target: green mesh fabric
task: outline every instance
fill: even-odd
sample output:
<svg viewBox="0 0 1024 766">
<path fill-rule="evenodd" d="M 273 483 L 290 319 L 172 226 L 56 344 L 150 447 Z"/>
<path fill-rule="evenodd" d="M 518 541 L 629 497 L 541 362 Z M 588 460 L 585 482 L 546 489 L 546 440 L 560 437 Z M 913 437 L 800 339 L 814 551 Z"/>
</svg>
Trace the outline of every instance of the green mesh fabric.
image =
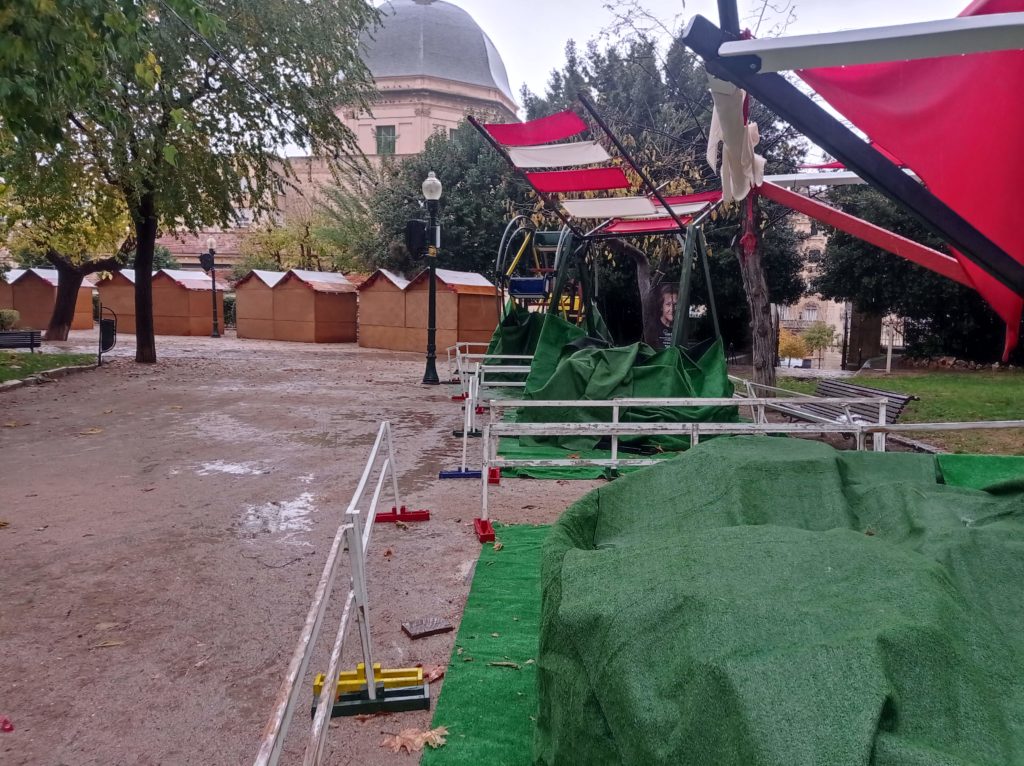
<svg viewBox="0 0 1024 766">
<path fill-rule="evenodd" d="M 534 756 L 535 764 L 714 764 L 718 766 L 797 766 L 817 764 L 896 766 L 974 766 L 1024 763 L 1024 488 L 1005 481 L 995 493 L 943 484 L 933 456 L 840 452 L 816 441 L 755 437 L 717 439 L 592 492 L 565 511 L 543 545 L 542 608 L 538 659 L 538 710 Z"/>
</svg>

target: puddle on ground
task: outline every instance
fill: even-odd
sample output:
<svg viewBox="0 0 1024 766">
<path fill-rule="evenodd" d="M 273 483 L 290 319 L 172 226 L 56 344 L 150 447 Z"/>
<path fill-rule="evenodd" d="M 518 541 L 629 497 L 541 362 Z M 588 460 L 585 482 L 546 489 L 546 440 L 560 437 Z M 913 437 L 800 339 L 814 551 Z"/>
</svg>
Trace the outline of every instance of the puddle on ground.
<svg viewBox="0 0 1024 766">
<path fill-rule="evenodd" d="M 258 475 L 270 473 L 270 470 L 251 462 L 239 463 L 231 463 L 220 460 L 216 461 L 203 463 L 196 468 L 196 474 L 200 476 L 205 476 L 218 473 L 238 476 L 247 475 Z"/>
<path fill-rule="evenodd" d="M 274 501 L 260 505 L 248 505 L 243 512 L 238 525 L 238 533 L 244 538 L 253 538 L 264 534 L 281 535 L 280 541 L 295 545 L 311 545 L 308 541 L 298 539 L 301 534 L 312 529 L 312 515 L 315 510 L 313 494 L 307 492 L 290 501 Z"/>
</svg>

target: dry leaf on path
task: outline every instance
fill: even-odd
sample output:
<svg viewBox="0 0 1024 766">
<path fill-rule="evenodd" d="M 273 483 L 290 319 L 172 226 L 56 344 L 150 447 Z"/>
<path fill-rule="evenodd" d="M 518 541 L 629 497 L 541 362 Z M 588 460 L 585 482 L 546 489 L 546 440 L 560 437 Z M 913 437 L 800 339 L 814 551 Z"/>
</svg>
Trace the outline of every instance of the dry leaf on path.
<svg viewBox="0 0 1024 766">
<path fill-rule="evenodd" d="M 103 433 L 104 429 L 97 427 L 92 427 L 84 430 L 80 432 L 80 435 L 95 435 Z"/>
<path fill-rule="evenodd" d="M 9 522 L 1 520 L 0 521 L 0 528 L 4 528 L 8 526 L 9 526 Z"/>
<path fill-rule="evenodd" d="M 502 550 L 504 546 L 502 542 L 500 541 L 495 541 L 493 545 L 493 550 L 497 552 L 498 551 Z"/>
<path fill-rule="evenodd" d="M 107 640 L 92 646 L 92 649 L 108 648 L 125 645 L 126 642 L 122 640 Z"/>
<path fill-rule="evenodd" d="M 415 729 L 406 729 L 401 731 L 396 735 L 388 736 L 381 742 L 381 746 L 389 749 L 394 753 L 398 753 L 404 750 L 409 753 L 421 751 L 425 745 L 436 749 L 446 744 L 446 736 L 448 732 L 446 727 L 438 727 L 434 729 L 422 731 Z"/>
<path fill-rule="evenodd" d="M 497 661 L 493 662 L 489 662 L 488 665 L 490 666 L 508 668 L 517 669 L 517 670 L 522 668 L 518 663 L 507 661 Z"/>
<path fill-rule="evenodd" d="M 22 425 L 15 421 L 9 421 L 11 422 L 6 422 L 2 425 L 6 428 L 16 428 Z"/>
<path fill-rule="evenodd" d="M 422 667 L 424 682 L 431 682 L 436 681 L 444 677 L 446 670 L 446 666 L 436 665 L 423 665 Z"/>
</svg>

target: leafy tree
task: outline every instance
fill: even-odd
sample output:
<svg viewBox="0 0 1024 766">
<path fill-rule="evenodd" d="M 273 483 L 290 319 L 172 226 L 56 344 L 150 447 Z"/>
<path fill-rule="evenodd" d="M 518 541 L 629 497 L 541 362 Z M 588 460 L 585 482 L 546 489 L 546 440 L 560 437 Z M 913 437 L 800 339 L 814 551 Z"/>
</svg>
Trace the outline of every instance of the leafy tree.
<svg viewBox="0 0 1024 766">
<path fill-rule="evenodd" d="M 800 336 L 784 328 L 779 330 L 778 351 L 779 357 L 794 359 L 802 359 L 808 355 L 808 347 L 804 339 Z"/>
<path fill-rule="evenodd" d="M 119 200 L 100 184 L 91 183 L 83 168 L 50 167 L 51 172 L 38 173 L 30 194 L 23 194 L 25 187 L 0 182 L 0 241 L 5 240 L 16 261 L 24 268 L 49 267 L 58 271 L 58 289 L 54 308 L 46 332 L 47 340 L 66 340 L 73 320 L 78 291 L 86 275 L 100 271 L 114 271 L 122 268 L 124 251 L 132 243 L 127 235 L 127 217 Z M 0 161 L 16 154 L 7 143 L 0 139 Z M 75 204 L 68 204 L 68 199 L 76 199 Z"/>
<path fill-rule="evenodd" d="M 434 171 L 445 187 L 438 208 L 443 237 L 438 262 L 446 268 L 480 272 L 492 277 L 497 246 L 510 214 L 531 209 L 524 184 L 507 171 L 505 163 L 468 123 L 463 123 L 449 136 L 439 132 L 429 137 L 421 154 L 383 163 L 372 180 L 353 181 L 363 185 L 354 189 L 350 185 L 328 191 L 322 210 L 326 220 L 319 230 L 320 236 L 345 244 L 358 259 L 370 267 L 386 267 L 410 274 L 419 265 L 411 260 L 404 248 L 404 228 L 407 220 L 424 217 L 421 186 L 429 171 Z"/>
<path fill-rule="evenodd" d="M 823 321 L 819 320 L 812 323 L 801 335 L 801 337 L 808 351 L 813 354 L 818 353 L 819 367 L 822 365 L 823 354 L 825 350 L 835 345 L 836 329 L 832 326 Z"/>
<path fill-rule="evenodd" d="M 150 277 L 159 227 L 190 229 L 229 224 L 241 206 L 258 216 L 276 209 L 278 196 L 294 180 L 294 171 L 278 150 L 285 145 L 302 145 L 337 170 L 357 149 L 355 137 L 334 114 L 341 104 L 365 108 L 373 85 L 359 54 L 359 34 L 375 22 L 377 11 L 362 0 L 340 0 L 312 5 L 302 0 L 145 0 L 125 4 L 114 0 L 18 0 L 0 16 L 5 40 L 16 40 L 0 57 L 0 142 L 6 147 L 0 175 L 24 196 L 41 197 L 39 178 L 78 168 L 122 203 L 133 227 L 136 250 L 137 362 L 156 361 Z M 33 98 L 45 93 L 45 99 L 33 109 Z"/>
<path fill-rule="evenodd" d="M 663 185 L 665 193 L 683 193 L 717 187 L 719 182 L 704 159 L 712 110 L 704 68 L 677 38 L 663 57 L 648 36 L 631 28 L 619 28 L 620 42 L 602 51 L 592 42 L 583 54 L 572 41 L 567 45 L 565 68 L 553 72 L 543 97 L 524 91 L 523 102 L 530 119 L 568 108 L 579 109 L 578 92 L 588 93 L 616 132 L 656 185 Z M 680 277 L 679 244 L 669 237 L 649 237 L 609 243 L 607 258 L 601 261 L 600 307 L 615 337 L 625 341 L 641 337 L 644 292 L 642 271 L 674 281 Z M 739 259 L 731 252 L 743 222 L 738 205 L 718 212 L 705 228 L 711 252 L 710 271 L 725 345 L 742 346 L 750 341 L 751 316 Z M 769 302 L 792 303 L 803 293 L 798 235 L 788 223 L 788 211 L 765 203 L 757 209 L 755 224 L 759 240 L 760 265 L 767 288 L 760 306 L 767 311 Z M 791 128 L 778 122 L 763 106 L 754 103 L 751 118 L 759 123 L 769 172 L 791 172 L 804 154 Z M 694 304 L 708 303 L 707 286 L 697 270 L 692 297 Z M 711 333 L 710 316 L 698 322 L 697 332 Z M 761 374 L 774 375 L 774 359 L 769 359 Z"/>
<path fill-rule="evenodd" d="M 859 310 L 879 315 L 894 314 L 905 318 L 904 333 L 908 353 L 915 355 L 951 355 L 976 361 L 995 361 L 1001 356 L 1005 326 L 988 304 L 975 291 L 839 231 L 833 231 L 830 236 L 812 289 L 829 299 L 853 302 Z M 880 194 L 866 187 L 835 187 L 829 194 L 829 201 L 840 209 L 938 250 L 945 250 L 945 245 L 915 220 Z"/>
</svg>

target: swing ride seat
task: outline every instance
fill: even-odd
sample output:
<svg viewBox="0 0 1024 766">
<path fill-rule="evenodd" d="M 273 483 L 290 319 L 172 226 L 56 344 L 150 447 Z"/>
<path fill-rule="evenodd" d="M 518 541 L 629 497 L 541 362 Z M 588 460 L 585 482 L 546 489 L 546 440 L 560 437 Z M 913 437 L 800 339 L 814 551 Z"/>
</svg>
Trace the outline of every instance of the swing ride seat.
<svg viewBox="0 0 1024 766">
<path fill-rule="evenodd" d="M 508 290 L 511 297 L 522 299 L 540 299 L 548 297 L 548 278 L 541 276 L 539 277 L 510 277 Z"/>
</svg>

